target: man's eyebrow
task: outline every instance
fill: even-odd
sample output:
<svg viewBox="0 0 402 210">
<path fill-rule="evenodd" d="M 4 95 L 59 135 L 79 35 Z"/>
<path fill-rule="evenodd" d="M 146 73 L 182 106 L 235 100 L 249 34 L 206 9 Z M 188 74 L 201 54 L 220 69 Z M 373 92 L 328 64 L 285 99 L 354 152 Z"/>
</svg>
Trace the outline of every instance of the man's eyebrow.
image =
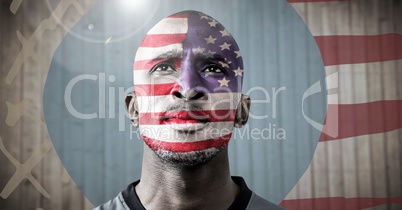
<svg viewBox="0 0 402 210">
<path fill-rule="evenodd" d="M 225 61 L 224 56 L 223 56 L 219 54 L 215 54 L 213 59 L 210 60 L 224 61 Z"/>
<path fill-rule="evenodd" d="M 181 58 L 183 56 L 183 52 L 176 49 L 172 49 L 174 50 L 171 50 L 159 55 L 156 57 L 152 59 L 152 61 L 167 60 L 177 58 Z"/>
<path fill-rule="evenodd" d="M 223 56 L 222 56 L 219 54 L 215 54 L 213 58 L 207 57 L 209 58 L 205 58 L 205 56 L 200 56 L 199 59 L 202 60 L 209 62 L 223 62 L 227 63 Z"/>
</svg>

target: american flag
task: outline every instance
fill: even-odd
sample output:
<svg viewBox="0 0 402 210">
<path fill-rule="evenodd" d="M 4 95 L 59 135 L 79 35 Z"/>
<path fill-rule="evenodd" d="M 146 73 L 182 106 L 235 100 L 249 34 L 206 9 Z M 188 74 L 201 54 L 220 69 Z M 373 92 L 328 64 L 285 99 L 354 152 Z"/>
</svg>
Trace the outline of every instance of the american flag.
<svg viewBox="0 0 402 210">
<path fill-rule="evenodd" d="M 243 62 L 238 46 L 228 31 L 214 19 L 202 13 L 194 11 L 187 11 L 172 15 L 160 21 L 146 35 L 137 52 L 134 64 L 134 87 L 139 105 L 139 123 L 141 135 L 145 142 L 154 150 L 162 150 L 176 152 L 187 152 L 212 148 L 221 148 L 227 145 L 230 139 L 236 108 L 241 96 L 241 91 L 243 71 Z M 176 118 L 175 126 L 192 123 L 197 124 L 198 120 L 188 120 L 196 118 L 200 119 L 205 118 L 207 128 L 190 135 L 176 135 L 178 132 L 172 132 L 172 124 L 165 122 L 166 117 Z M 175 95 L 187 91 L 195 91 L 203 93 L 205 100 L 197 100 L 194 106 L 185 109 L 183 104 L 171 107 L 173 103 L 178 103 L 179 96 Z M 199 70 L 205 68 L 204 60 L 212 67 L 218 67 L 223 69 L 225 73 L 217 74 L 200 73 Z M 154 66 L 165 63 L 162 73 L 166 75 L 151 76 Z M 170 74 L 168 68 L 176 69 Z M 212 132 L 213 129 L 220 132 Z"/>
<path fill-rule="evenodd" d="M 401 165 L 400 148 L 398 143 L 402 126 L 402 101 L 398 89 L 398 78 L 402 56 L 402 35 L 396 32 L 391 14 L 381 14 L 386 6 L 391 10 L 392 1 L 361 1 L 339 0 L 287 0 L 296 10 L 310 29 L 320 49 L 326 69 L 328 88 L 333 88 L 336 97 L 329 96 L 326 123 L 323 129 L 327 131 L 336 129 L 339 133 L 335 138 L 322 134 L 310 167 L 281 204 L 288 209 L 340 209 L 355 210 L 381 206 L 388 210 L 390 204 L 402 204 Z M 380 25 L 381 15 L 384 23 Z"/>
</svg>

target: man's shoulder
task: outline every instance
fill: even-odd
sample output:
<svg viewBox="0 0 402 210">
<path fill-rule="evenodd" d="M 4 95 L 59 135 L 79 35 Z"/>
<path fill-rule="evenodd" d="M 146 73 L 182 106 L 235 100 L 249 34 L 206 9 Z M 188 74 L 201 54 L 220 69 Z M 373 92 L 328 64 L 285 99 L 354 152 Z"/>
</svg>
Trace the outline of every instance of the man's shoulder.
<svg viewBox="0 0 402 210">
<path fill-rule="evenodd" d="M 240 192 L 233 203 L 229 209 L 233 209 L 260 210 L 282 210 L 283 208 L 259 196 L 255 193 L 249 189 L 245 181 L 242 177 L 236 176 L 232 176 L 232 180 L 240 187 Z"/>
<path fill-rule="evenodd" d="M 139 183 L 140 179 L 128 185 L 126 189 L 120 192 L 116 197 L 109 201 L 95 208 L 94 210 L 132 210 L 136 209 L 141 210 L 145 210 L 145 209 L 142 205 L 135 191 L 135 186 Z"/>
<path fill-rule="evenodd" d="M 269 201 L 259 196 L 253 192 L 252 191 L 252 195 L 247 206 L 246 210 L 283 210 L 284 208 Z"/>
<path fill-rule="evenodd" d="M 94 210 L 112 210 L 110 209 L 117 210 L 130 210 L 130 209 L 127 205 L 122 195 L 122 193 L 119 193 L 116 197 L 105 203 L 93 209 Z"/>
<path fill-rule="evenodd" d="M 259 196 L 250 190 L 242 177 L 237 177 L 233 176 L 232 178 L 235 183 L 239 185 L 240 189 L 240 193 L 236 198 L 229 209 L 235 209 L 258 210 L 282 210 L 283 208 Z M 122 210 L 139 209 L 143 210 L 145 209 L 142 205 L 135 191 L 135 186 L 139 183 L 139 179 L 138 181 L 131 183 L 126 189 L 119 193 L 116 197 L 109 201 L 95 208 L 95 210 Z"/>
</svg>

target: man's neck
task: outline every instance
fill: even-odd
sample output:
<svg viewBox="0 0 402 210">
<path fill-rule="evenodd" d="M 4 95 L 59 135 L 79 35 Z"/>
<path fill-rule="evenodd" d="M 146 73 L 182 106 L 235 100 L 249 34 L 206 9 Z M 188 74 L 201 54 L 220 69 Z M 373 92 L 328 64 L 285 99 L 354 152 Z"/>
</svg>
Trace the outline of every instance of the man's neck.
<svg viewBox="0 0 402 210">
<path fill-rule="evenodd" d="M 140 183 L 136 187 L 136 192 L 141 202 L 146 209 L 226 209 L 231 205 L 239 191 L 239 187 L 233 182 L 230 176 L 228 159 L 227 148 L 220 152 L 217 156 L 207 163 L 194 167 L 183 167 L 166 163 L 162 160 L 151 150 L 146 145 L 144 148 L 144 156 Z"/>
</svg>

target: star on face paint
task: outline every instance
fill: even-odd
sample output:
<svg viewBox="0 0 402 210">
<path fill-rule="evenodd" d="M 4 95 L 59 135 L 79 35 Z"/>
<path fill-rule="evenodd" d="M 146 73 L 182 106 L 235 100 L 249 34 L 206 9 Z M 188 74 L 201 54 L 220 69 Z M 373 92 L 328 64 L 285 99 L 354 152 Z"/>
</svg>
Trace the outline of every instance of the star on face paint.
<svg viewBox="0 0 402 210">
<path fill-rule="evenodd" d="M 234 51 L 236 54 L 236 58 L 242 57 L 241 56 L 240 51 Z"/>
<path fill-rule="evenodd" d="M 215 26 L 219 23 L 215 20 L 210 21 L 212 22 L 208 22 L 208 23 L 210 26 L 211 27 L 217 27 Z"/>
<path fill-rule="evenodd" d="M 230 33 L 225 29 L 219 32 L 222 34 L 222 37 L 226 36 L 230 36 Z"/>
<path fill-rule="evenodd" d="M 233 63 L 232 62 L 227 60 L 227 58 L 225 58 L 225 62 L 229 64 Z"/>
<path fill-rule="evenodd" d="M 227 44 L 226 42 L 223 44 L 218 46 L 221 47 L 221 51 L 226 50 L 230 50 L 230 46 L 233 44 Z"/>
<path fill-rule="evenodd" d="M 207 19 L 208 21 L 209 17 L 208 16 L 202 15 L 201 15 L 200 19 Z"/>
<path fill-rule="evenodd" d="M 220 61 L 219 62 L 219 63 L 222 67 L 229 68 L 229 67 L 228 63 Z"/>
<path fill-rule="evenodd" d="M 200 54 L 204 53 L 205 49 L 206 48 L 201 48 L 199 45 L 198 47 L 194 49 L 194 53 L 196 54 Z"/>
<path fill-rule="evenodd" d="M 227 88 L 228 86 L 228 82 L 229 84 L 230 80 L 226 80 L 225 76 L 222 80 L 218 80 L 219 84 L 220 82 L 220 87 L 226 86 Z"/>
<path fill-rule="evenodd" d="M 214 58 L 214 54 L 217 52 L 213 52 L 210 50 L 205 54 L 206 58 Z"/>
<path fill-rule="evenodd" d="M 239 66 L 236 70 L 232 70 L 235 72 L 235 76 L 242 76 L 244 70 L 240 69 L 240 68 Z"/>
<path fill-rule="evenodd" d="M 206 40 L 206 44 L 215 44 L 216 38 L 213 38 L 211 35 L 207 38 L 203 38 Z"/>
</svg>

